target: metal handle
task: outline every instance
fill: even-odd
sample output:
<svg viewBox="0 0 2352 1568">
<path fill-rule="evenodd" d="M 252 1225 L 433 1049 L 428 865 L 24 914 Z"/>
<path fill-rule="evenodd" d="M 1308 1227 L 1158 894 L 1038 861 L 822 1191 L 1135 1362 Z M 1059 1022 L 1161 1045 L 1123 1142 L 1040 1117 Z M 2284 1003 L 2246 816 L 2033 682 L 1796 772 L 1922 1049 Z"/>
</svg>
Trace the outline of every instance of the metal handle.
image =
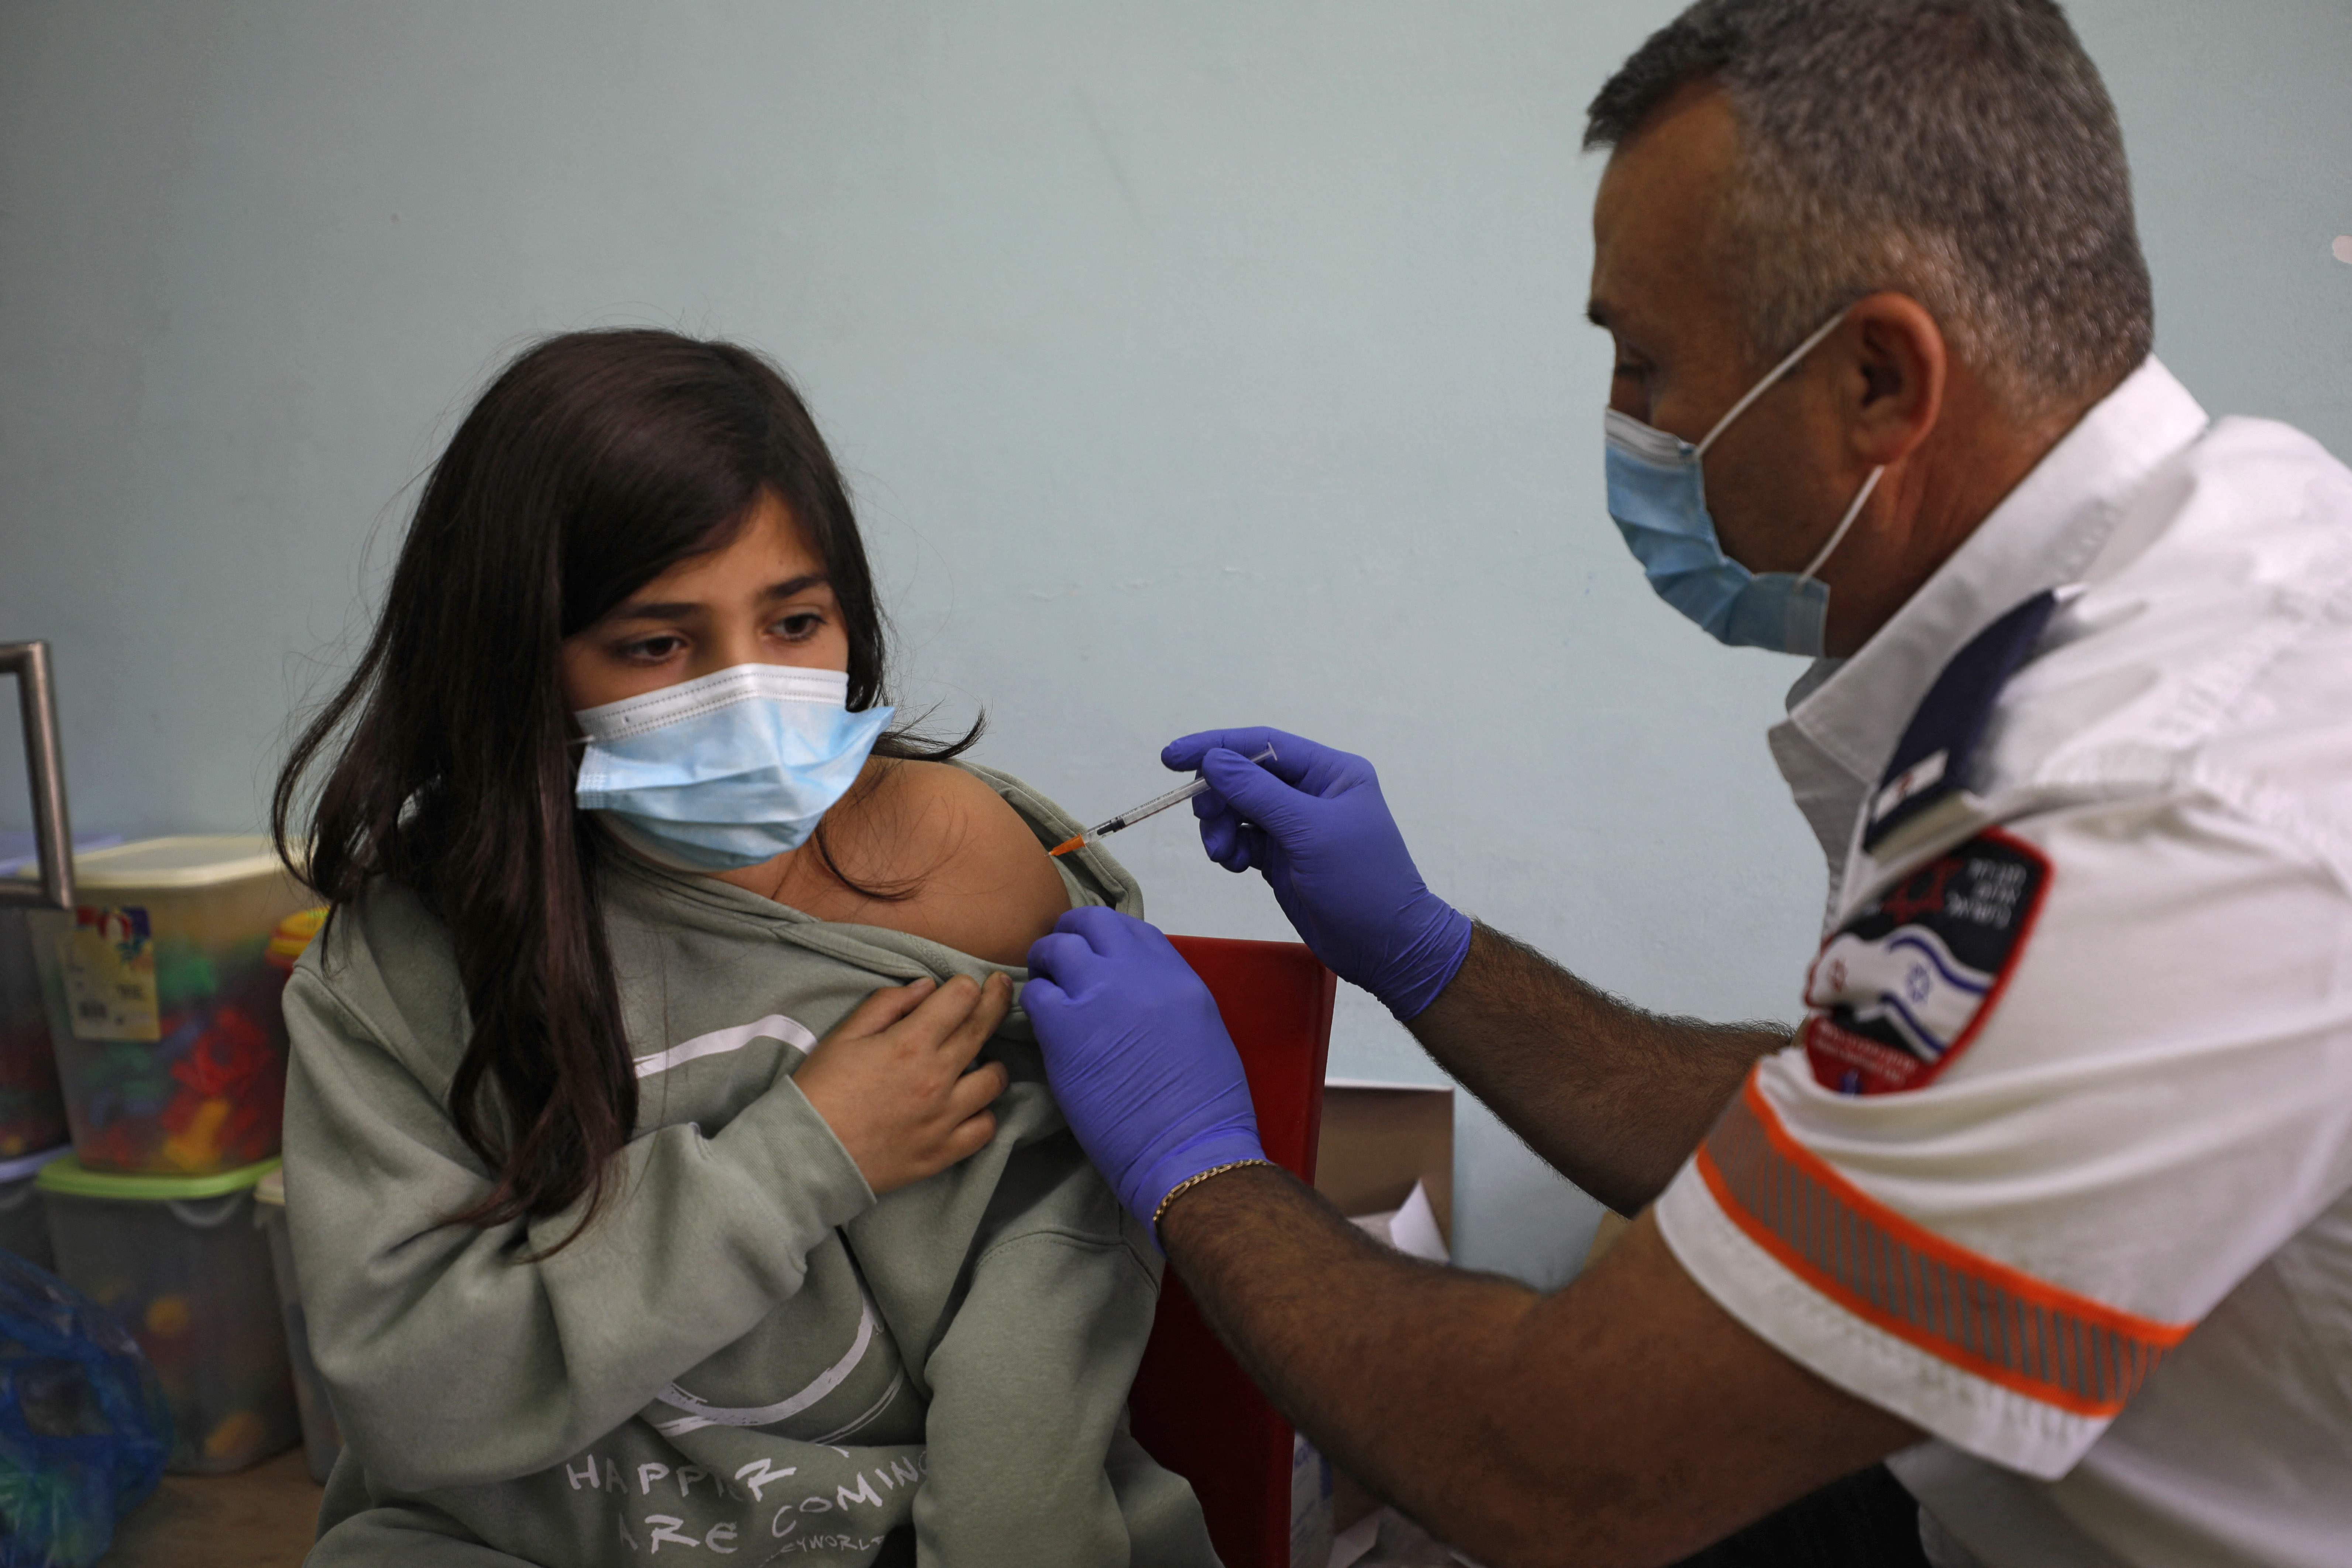
<svg viewBox="0 0 2352 1568">
<path fill-rule="evenodd" d="M 0 645 L 0 672 L 16 676 L 40 879 L 37 889 L 13 878 L 0 878 L 0 907 L 22 906 L 72 910 L 76 906 L 71 839 L 47 643 L 37 641 Z"/>
</svg>

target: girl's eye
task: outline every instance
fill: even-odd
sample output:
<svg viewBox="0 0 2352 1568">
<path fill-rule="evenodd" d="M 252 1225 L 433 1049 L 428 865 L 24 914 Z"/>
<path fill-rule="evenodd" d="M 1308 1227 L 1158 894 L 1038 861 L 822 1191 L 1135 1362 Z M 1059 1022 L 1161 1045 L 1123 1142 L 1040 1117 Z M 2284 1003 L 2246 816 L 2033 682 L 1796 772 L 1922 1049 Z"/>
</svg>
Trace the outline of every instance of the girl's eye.
<svg viewBox="0 0 2352 1568">
<path fill-rule="evenodd" d="M 634 663 L 656 664 L 666 661 L 685 647 L 684 639 L 674 635 L 664 635 L 624 644 L 619 651 L 623 658 Z"/>
<path fill-rule="evenodd" d="M 824 625 L 824 616 L 814 612 L 797 612 L 784 616 L 776 623 L 773 629 L 787 641 L 799 642 L 814 637 Z"/>
</svg>

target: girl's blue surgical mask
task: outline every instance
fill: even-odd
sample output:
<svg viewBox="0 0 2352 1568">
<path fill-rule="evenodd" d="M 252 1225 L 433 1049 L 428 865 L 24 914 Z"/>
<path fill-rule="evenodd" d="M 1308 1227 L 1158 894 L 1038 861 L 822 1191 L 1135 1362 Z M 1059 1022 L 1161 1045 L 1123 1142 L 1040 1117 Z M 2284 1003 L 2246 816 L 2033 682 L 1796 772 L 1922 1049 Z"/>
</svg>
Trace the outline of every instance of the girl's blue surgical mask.
<svg viewBox="0 0 2352 1568">
<path fill-rule="evenodd" d="M 704 874 L 757 865 L 801 846 L 855 781 L 894 710 L 846 710 L 848 677 L 842 672 L 753 663 L 574 714 L 587 742 L 574 789 L 579 806 L 598 813 L 624 841 L 659 863 Z"/>
<path fill-rule="evenodd" d="M 1702 462 L 1705 452 L 1731 423 L 1833 331 L 1844 317 L 1843 310 L 1798 346 L 1731 407 L 1696 446 L 1612 408 L 1604 416 L 1605 465 L 1610 511 L 1654 588 L 1667 603 L 1727 645 L 1756 647 L 1817 658 L 1823 650 L 1829 588 L 1814 575 L 1842 542 L 1885 470 L 1874 468 L 1822 548 L 1801 574 L 1755 574 L 1725 554 L 1706 503 Z"/>
</svg>

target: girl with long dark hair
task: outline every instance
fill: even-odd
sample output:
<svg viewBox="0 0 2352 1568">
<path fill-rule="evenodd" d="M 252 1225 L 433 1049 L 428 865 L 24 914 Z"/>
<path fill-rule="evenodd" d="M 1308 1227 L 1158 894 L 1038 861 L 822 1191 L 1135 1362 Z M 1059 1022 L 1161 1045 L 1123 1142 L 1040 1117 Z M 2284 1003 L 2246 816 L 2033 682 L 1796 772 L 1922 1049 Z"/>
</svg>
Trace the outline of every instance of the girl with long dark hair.
<svg viewBox="0 0 2352 1568">
<path fill-rule="evenodd" d="M 774 367 L 740 347 L 641 330 L 563 335 L 523 353 L 488 387 L 433 468 L 359 668 L 295 744 L 273 803 L 279 842 L 335 912 L 289 986 L 288 1198 L 313 1351 L 346 1435 L 310 1564 L 609 1564 L 653 1553 L 838 1561 L 971 1563 L 1213 1563 L 1192 1494 L 1126 1435 L 1123 1403 L 1153 1314 L 1159 1258 L 1083 1158 L 1054 1108 L 1012 985 L 1028 944 L 1076 902 L 1141 910 L 1135 882 L 1098 850 L 1045 857 L 1079 825 L 1012 778 L 961 760 L 977 732 L 940 744 L 889 726 L 883 620 L 845 487 L 803 405 Z"/>
</svg>

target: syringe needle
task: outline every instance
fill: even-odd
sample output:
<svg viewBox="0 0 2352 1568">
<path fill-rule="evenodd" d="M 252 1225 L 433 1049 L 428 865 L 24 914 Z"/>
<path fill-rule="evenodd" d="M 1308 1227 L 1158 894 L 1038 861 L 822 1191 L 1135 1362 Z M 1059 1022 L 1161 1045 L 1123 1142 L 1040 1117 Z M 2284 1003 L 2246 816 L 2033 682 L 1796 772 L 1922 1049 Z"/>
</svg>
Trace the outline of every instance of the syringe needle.
<svg viewBox="0 0 2352 1568">
<path fill-rule="evenodd" d="M 1211 787 L 1206 778 L 1198 778 L 1118 815 L 1050 849 L 1049 856 L 1059 857 L 1115 833 L 1200 795 Z M 1269 743 L 1261 752 L 1248 759 L 1261 764 L 1276 758 L 1276 748 Z"/>
</svg>

